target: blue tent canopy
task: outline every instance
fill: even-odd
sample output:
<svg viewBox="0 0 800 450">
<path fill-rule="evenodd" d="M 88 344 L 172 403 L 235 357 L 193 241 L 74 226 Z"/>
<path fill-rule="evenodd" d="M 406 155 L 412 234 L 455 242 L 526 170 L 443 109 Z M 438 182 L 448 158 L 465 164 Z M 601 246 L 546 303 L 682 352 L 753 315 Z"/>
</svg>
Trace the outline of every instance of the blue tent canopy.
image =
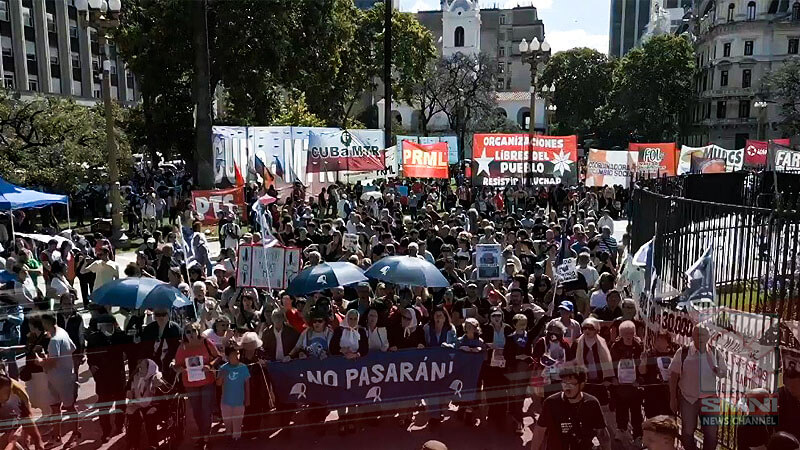
<svg viewBox="0 0 800 450">
<path fill-rule="evenodd" d="M 63 204 L 68 205 L 68 196 L 64 195 L 49 194 L 19 187 L 12 184 L 0 178 L 0 210 L 9 210 L 23 208 L 29 208 L 42 207 L 51 204 Z"/>
</svg>

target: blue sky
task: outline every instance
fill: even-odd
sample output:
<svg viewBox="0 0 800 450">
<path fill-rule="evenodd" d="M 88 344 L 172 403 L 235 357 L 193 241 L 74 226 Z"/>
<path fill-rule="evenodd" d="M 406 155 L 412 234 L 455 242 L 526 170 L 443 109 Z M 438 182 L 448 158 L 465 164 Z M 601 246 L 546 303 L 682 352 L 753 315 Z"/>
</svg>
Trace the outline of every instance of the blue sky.
<svg viewBox="0 0 800 450">
<path fill-rule="evenodd" d="M 608 51 L 608 38 L 610 7 L 610 0 L 480 0 L 481 6 L 486 8 L 491 7 L 512 8 L 518 5 L 528 5 L 532 3 L 537 7 L 540 19 L 544 21 L 547 41 L 551 43 L 554 52 L 571 48 L 583 46 L 594 48 L 605 53 Z M 400 0 L 400 8 L 404 11 L 432 10 L 440 8 L 440 0 Z"/>
</svg>

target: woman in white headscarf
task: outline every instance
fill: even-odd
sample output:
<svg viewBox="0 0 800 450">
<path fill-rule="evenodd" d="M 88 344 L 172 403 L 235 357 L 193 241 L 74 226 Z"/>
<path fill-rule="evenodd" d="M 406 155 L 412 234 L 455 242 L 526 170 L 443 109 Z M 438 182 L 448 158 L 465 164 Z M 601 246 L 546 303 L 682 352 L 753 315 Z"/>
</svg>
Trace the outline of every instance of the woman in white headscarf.
<svg viewBox="0 0 800 450">
<path fill-rule="evenodd" d="M 330 351 L 331 355 L 341 355 L 348 359 L 355 359 L 365 355 L 369 352 L 368 337 L 365 329 L 359 325 L 359 319 L 360 315 L 357 310 L 353 309 L 347 311 L 345 319 L 339 327 L 335 330 L 330 343 Z M 339 411 L 340 422 L 339 429 L 340 434 L 351 433 L 355 433 L 356 429 L 355 422 L 358 418 L 355 414 L 356 407 L 349 407 L 346 414 L 344 408 L 340 408 Z"/>
<path fill-rule="evenodd" d="M 409 307 L 398 311 L 401 315 L 401 324 L 402 332 L 399 336 L 396 343 L 394 343 L 390 350 L 413 348 L 424 348 L 426 345 L 423 327 L 418 326 L 420 313 L 416 308 Z"/>
<path fill-rule="evenodd" d="M 147 433 L 147 447 L 154 447 L 158 445 L 157 432 L 158 418 L 157 409 L 152 400 L 161 395 L 160 388 L 164 387 L 165 383 L 156 363 L 150 359 L 144 359 L 139 361 L 136 374 L 134 375 L 128 395 L 129 401 L 125 412 L 127 416 L 126 434 L 130 449 L 136 449 L 143 448 L 140 441 L 140 429 L 143 423 Z"/>
</svg>

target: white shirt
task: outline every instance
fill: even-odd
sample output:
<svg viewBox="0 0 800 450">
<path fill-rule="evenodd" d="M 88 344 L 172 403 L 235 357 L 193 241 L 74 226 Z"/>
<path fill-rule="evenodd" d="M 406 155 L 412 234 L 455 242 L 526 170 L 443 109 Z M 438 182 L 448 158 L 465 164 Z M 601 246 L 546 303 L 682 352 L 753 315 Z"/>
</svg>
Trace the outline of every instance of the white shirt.
<svg viewBox="0 0 800 450">
<path fill-rule="evenodd" d="M 117 266 L 111 261 L 96 260 L 86 267 L 86 270 L 96 274 L 93 290 L 95 290 L 107 283 L 114 280 L 119 279 L 119 272 Z"/>
<path fill-rule="evenodd" d="M 280 361 L 284 358 L 284 354 L 282 342 L 282 330 L 278 331 L 277 329 L 272 329 L 276 339 L 276 349 L 275 354 L 276 360 Z"/>
<path fill-rule="evenodd" d="M 701 396 L 716 395 L 716 381 L 718 376 L 727 374 L 727 367 L 724 360 L 716 351 L 712 353 L 698 351 L 693 345 L 689 345 L 689 353 L 683 362 L 681 356 L 683 348 L 678 349 L 669 366 L 669 372 L 680 377 L 679 384 L 681 394 L 685 401 L 695 403 Z"/>
<path fill-rule="evenodd" d="M 608 295 L 601 290 L 596 290 L 598 291 L 593 292 L 590 299 L 590 308 L 594 309 L 606 306 L 607 305 L 606 296 Z"/>
<path fill-rule="evenodd" d="M 64 277 L 58 276 L 60 277 L 55 277 L 51 280 L 50 287 L 55 294 L 58 299 L 64 294 L 69 292 L 69 288 L 70 286 Z"/>
<path fill-rule="evenodd" d="M 591 266 L 587 266 L 586 268 L 581 268 L 580 265 L 577 269 L 577 272 L 583 275 L 586 281 L 587 285 L 590 289 L 594 286 L 599 278 L 599 274 L 595 268 Z"/>
</svg>

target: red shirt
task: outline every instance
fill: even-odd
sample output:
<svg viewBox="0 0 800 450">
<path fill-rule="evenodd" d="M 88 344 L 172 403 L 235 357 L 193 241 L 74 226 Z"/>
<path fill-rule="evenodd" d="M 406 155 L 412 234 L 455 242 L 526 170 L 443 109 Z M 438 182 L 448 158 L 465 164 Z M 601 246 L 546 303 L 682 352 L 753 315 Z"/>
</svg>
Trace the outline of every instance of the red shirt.
<svg viewBox="0 0 800 450">
<path fill-rule="evenodd" d="M 500 195 L 498 194 L 495 198 L 496 209 L 501 212 L 504 208 L 504 201 L 502 195 Z"/>
<path fill-rule="evenodd" d="M 200 367 L 209 365 L 212 360 L 216 359 L 219 355 L 214 345 L 204 338 L 202 345 L 189 347 L 185 343 L 181 345 L 177 351 L 175 358 L 176 365 L 183 368 L 182 381 L 185 387 L 197 388 L 215 383 L 215 377 L 213 372 L 205 372 L 205 378 L 199 381 L 189 381 L 189 368 L 200 366 Z"/>
<path fill-rule="evenodd" d="M 292 308 L 285 313 L 287 322 L 296 330 L 300 333 L 307 328 L 307 324 L 301 312 L 295 308 Z"/>
</svg>

